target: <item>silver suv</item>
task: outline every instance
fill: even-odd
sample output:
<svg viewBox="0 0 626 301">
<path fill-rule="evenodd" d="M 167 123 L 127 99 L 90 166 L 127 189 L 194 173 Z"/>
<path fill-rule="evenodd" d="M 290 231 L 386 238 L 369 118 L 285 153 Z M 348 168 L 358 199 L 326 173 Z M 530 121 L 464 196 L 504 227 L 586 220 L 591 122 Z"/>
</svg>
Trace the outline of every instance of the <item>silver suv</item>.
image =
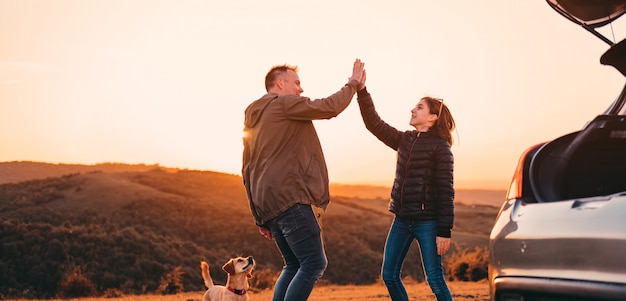
<svg viewBox="0 0 626 301">
<path fill-rule="evenodd" d="M 626 85 L 617 97 L 604 112 L 588 122 L 583 129 L 531 147 L 522 154 L 508 191 L 506 200 L 501 208 L 490 236 L 489 265 L 489 280 L 491 300 L 505 301 L 516 300 L 626 300 L 626 105 Z M 609 45 L 609 49 L 601 56 L 600 63 L 614 67 L 626 77 L 626 39 L 615 43 L 597 30 L 610 24 L 626 12 L 626 0 L 547 0 L 548 4 L 560 14 L 596 36 Z"/>
</svg>

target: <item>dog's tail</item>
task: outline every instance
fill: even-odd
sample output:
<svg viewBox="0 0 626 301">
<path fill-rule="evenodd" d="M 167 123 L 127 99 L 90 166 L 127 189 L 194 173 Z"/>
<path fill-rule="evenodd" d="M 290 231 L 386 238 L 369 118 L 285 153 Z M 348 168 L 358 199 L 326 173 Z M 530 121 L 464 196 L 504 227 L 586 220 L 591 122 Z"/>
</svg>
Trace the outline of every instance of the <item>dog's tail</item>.
<svg viewBox="0 0 626 301">
<path fill-rule="evenodd" d="M 211 277 L 210 275 L 208 262 L 202 261 L 201 264 L 202 276 L 204 280 L 205 286 L 208 288 L 206 289 L 213 287 L 213 282 Z"/>
</svg>

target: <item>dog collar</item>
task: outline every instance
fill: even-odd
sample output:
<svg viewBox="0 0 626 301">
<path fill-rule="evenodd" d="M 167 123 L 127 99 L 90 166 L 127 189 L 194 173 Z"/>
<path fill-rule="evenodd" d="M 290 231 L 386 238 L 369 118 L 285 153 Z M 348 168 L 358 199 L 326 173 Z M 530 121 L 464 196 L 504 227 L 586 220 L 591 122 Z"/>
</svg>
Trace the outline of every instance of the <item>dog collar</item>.
<svg viewBox="0 0 626 301">
<path fill-rule="evenodd" d="M 240 289 L 242 290 L 235 289 L 231 287 L 227 287 L 228 290 L 238 295 L 243 295 L 247 293 L 246 289 Z"/>
</svg>

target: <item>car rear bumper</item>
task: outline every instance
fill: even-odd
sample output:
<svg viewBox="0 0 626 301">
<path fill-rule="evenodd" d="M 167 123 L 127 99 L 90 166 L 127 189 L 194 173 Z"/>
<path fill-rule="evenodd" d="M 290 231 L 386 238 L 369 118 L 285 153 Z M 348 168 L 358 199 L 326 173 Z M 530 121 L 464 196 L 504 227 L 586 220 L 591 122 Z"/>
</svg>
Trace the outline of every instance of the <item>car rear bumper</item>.
<svg viewBox="0 0 626 301">
<path fill-rule="evenodd" d="M 521 297 L 526 295 L 539 296 L 557 296 L 565 300 L 569 299 L 584 300 L 625 300 L 626 296 L 626 283 L 608 283 L 561 279 L 536 278 L 522 277 L 500 277 L 493 280 L 493 285 L 497 294 L 500 298 L 496 298 L 498 301 L 503 296 L 508 296 L 507 300 L 515 300 L 515 294 Z M 526 300 L 522 298 L 519 300 Z M 556 298 L 553 300 L 560 300 Z"/>
</svg>

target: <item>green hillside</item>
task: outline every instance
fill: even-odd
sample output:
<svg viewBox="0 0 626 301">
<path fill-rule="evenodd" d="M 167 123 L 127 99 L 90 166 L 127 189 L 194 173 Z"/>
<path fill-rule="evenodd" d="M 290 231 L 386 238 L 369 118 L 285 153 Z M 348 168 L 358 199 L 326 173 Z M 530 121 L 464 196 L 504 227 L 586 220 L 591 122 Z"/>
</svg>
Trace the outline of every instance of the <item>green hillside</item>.
<svg viewBox="0 0 626 301">
<path fill-rule="evenodd" d="M 253 255 L 257 261 L 256 275 L 276 274 L 282 266 L 282 260 L 274 244 L 261 236 L 253 222 L 240 176 L 206 171 L 166 170 L 156 168 L 148 171 L 108 172 L 90 172 L 0 185 L 0 297 L 44 298 L 57 296 L 60 283 L 69 276 L 79 274 L 90 281 L 99 294 L 113 288 L 128 294 L 154 292 L 168 275 L 181 274 L 184 290 L 195 291 L 204 289 L 199 267 L 201 259 L 209 262 L 213 279 L 220 284 L 226 281 L 226 275 L 220 268 L 230 257 Z M 380 198 L 370 199 L 333 195 L 329 208 L 322 219 L 329 266 L 321 281 L 336 284 L 373 284 L 379 277 L 384 241 L 392 216 L 387 210 L 387 201 Z M 490 228 L 498 208 L 487 206 L 468 206 L 456 204 L 457 225 L 452 238 L 463 248 L 486 247 Z M 423 278 L 416 246 L 405 264 L 404 274 L 418 280 Z"/>
</svg>

